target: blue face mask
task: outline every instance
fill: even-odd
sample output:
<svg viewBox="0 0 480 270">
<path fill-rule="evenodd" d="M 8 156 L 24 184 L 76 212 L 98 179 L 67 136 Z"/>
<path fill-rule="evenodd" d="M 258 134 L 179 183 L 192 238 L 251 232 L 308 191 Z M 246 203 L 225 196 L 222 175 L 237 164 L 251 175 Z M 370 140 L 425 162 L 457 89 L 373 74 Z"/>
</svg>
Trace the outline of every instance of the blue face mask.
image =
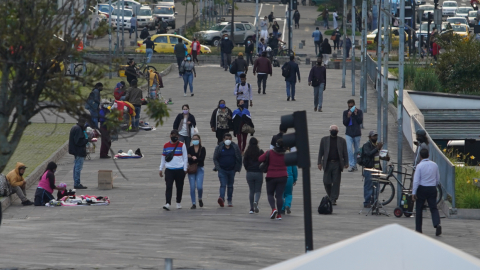
<svg viewBox="0 0 480 270">
<path fill-rule="evenodd" d="M 190 61 L 192 59 L 189 57 L 187 57 L 187 60 Z"/>
<path fill-rule="evenodd" d="M 220 104 L 219 107 L 220 108 L 222 109 L 226 107 L 226 105 L 224 104 Z"/>
<path fill-rule="evenodd" d="M 195 145 L 199 145 L 200 141 L 198 140 L 192 140 L 192 144 Z"/>
<path fill-rule="evenodd" d="M 248 45 L 249 44 L 252 42 L 248 41 Z"/>
<path fill-rule="evenodd" d="M 225 40 L 228 40 L 228 37 L 225 37 Z"/>
</svg>

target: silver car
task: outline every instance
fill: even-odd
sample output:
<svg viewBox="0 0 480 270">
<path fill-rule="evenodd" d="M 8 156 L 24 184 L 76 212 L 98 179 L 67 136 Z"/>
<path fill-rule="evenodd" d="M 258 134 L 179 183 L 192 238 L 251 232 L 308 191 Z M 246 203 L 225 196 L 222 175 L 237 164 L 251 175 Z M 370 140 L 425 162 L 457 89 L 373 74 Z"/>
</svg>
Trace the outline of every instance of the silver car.
<svg viewBox="0 0 480 270">
<path fill-rule="evenodd" d="M 456 11 L 458 7 L 458 5 L 456 1 L 445 1 L 443 2 L 442 11 L 442 15 L 445 16 L 454 16 Z"/>
<path fill-rule="evenodd" d="M 204 41 L 203 42 L 217 46 L 219 45 L 219 41 L 224 34 L 231 34 L 231 22 L 222 22 L 205 31 L 196 32 L 194 35 L 197 39 Z M 234 33 L 234 37 L 233 41 L 237 44 L 244 44 L 247 39 L 255 37 L 255 26 L 251 23 L 244 21 L 239 22 L 234 22 L 235 26 Z"/>
<path fill-rule="evenodd" d="M 471 7 L 460 7 L 456 9 L 455 17 L 468 17 L 468 13 L 471 11 L 473 11 L 473 8 Z"/>
<path fill-rule="evenodd" d="M 477 11 L 472 10 L 474 11 L 469 11 L 468 16 L 468 20 L 469 26 L 473 26 L 479 23 L 478 22 L 477 20 L 476 22 L 477 15 Z"/>
</svg>

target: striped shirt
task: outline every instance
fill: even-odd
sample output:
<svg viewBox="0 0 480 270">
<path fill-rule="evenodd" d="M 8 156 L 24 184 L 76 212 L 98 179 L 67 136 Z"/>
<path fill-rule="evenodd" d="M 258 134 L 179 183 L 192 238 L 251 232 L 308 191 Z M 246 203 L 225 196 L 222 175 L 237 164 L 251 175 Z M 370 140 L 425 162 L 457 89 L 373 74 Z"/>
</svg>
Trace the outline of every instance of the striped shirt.
<svg viewBox="0 0 480 270">
<path fill-rule="evenodd" d="M 180 142 L 179 141 L 176 150 L 175 147 L 177 143 L 173 143 L 169 141 L 164 145 L 161 162 L 159 169 L 161 172 L 165 168 L 174 170 L 178 170 L 182 169 L 185 171 L 187 170 L 188 162 L 188 155 L 186 147 L 184 143 Z M 165 158 L 167 154 L 173 151 L 175 149 L 174 157 L 173 158 L 170 162 L 166 162 Z"/>
</svg>

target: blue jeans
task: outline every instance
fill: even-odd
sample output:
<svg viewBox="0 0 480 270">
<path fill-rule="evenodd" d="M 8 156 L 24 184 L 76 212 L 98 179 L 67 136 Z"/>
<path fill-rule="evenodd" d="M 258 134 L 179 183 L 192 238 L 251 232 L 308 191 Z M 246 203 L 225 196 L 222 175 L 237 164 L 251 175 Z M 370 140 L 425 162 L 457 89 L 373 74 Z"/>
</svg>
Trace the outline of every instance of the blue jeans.
<svg viewBox="0 0 480 270">
<path fill-rule="evenodd" d="M 77 186 L 81 184 L 80 181 L 81 170 L 82 170 L 85 157 L 75 156 L 74 157 L 74 167 L 73 172 L 74 186 Z"/>
<path fill-rule="evenodd" d="M 136 105 L 134 106 L 136 115 L 134 120 L 132 124 L 132 127 L 137 128 L 139 127 L 139 122 L 141 110 L 141 106 L 136 106 Z"/>
<path fill-rule="evenodd" d="M 184 93 L 188 92 L 187 91 L 187 86 L 189 83 L 190 87 L 190 93 L 193 93 L 193 72 L 186 72 L 183 74 L 184 86 Z"/>
<path fill-rule="evenodd" d="M 150 91 L 150 96 L 152 99 L 156 99 L 156 94 L 157 84 L 155 83 L 151 86 Z"/>
<path fill-rule="evenodd" d="M 244 73 L 244 71 L 238 71 L 235 75 L 235 80 L 236 84 L 240 84 L 241 83 L 240 74 Z"/>
<path fill-rule="evenodd" d="M 318 86 L 313 88 L 314 90 L 314 104 L 315 108 L 321 109 L 322 108 L 323 98 L 324 87 L 325 87 L 324 83 L 322 83 Z"/>
<path fill-rule="evenodd" d="M 291 207 L 291 205 L 293 197 L 293 186 L 294 180 L 293 182 L 293 177 L 288 177 L 286 186 L 285 187 L 283 195 L 284 200 L 284 204 L 283 205 L 282 210 L 285 210 L 285 207 Z"/>
<path fill-rule="evenodd" d="M 348 154 L 349 162 L 350 167 L 356 167 L 356 156 L 359 150 L 359 147 L 361 136 L 351 137 L 347 135 L 346 136 L 346 141 Z"/>
<path fill-rule="evenodd" d="M 287 97 L 292 97 L 293 100 L 295 96 L 295 88 L 296 82 L 294 82 L 286 81 L 286 89 Z"/>
<path fill-rule="evenodd" d="M 91 123 L 89 124 L 93 125 L 92 128 L 97 129 L 98 129 L 98 120 L 99 114 L 98 110 L 93 110 L 89 109 L 89 110 L 91 117 Z"/>
<path fill-rule="evenodd" d="M 200 200 L 202 199 L 203 191 L 204 170 L 204 167 L 198 167 L 196 174 L 188 174 L 188 177 L 190 185 L 190 194 L 191 196 L 192 204 L 196 204 L 196 198 L 195 189 L 199 190 L 198 191 L 198 199 Z"/>
<path fill-rule="evenodd" d="M 228 203 L 231 203 L 233 198 L 233 192 L 234 188 L 233 187 L 234 183 L 235 171 L 233 170 L 228 171 L 218 168 L 218 175 L 220 182 L 220 188 L 219 190 L 220 196 L 224 201 L 225 199 L 225 191 L 227 187 L 227 199 Z"/>
<path fill-rule="evenodd" d="M 323 24 L 324 28 L 328 28 L 329 27 L 328 22 L 328 18 L 326 18 L 325 20 L 324 18 L 324 23 Z"/>
<path fill-rule="evenodd" d="M 372 172 L 367 170 L 365 170 L 363 171 L 364 177 L 364 206 L 365 206 L 374 202 L 372 200 L 373 191 Z"/>
<path fill-rule="evenodd" d="M 146 51 L 147 60 L 146 63 L 150 63 L 152 55 L 153 55 L 153 49 L 149 48 L 147 48 Z"/>
</svg>

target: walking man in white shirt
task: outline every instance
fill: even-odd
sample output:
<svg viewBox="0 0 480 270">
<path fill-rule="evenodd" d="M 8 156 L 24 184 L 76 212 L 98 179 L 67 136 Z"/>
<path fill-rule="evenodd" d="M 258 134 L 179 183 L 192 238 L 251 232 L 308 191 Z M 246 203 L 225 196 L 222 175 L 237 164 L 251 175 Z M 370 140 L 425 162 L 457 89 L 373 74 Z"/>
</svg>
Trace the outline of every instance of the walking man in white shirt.
<svg viewBox="0 0 480 270">
<path fill-rule="evenodd" d="M 238 83 L 235 85 L 234 94 L 235 95 L 237 100 L 244 100 L 243 108 L 248 109 L 249 105 L 249 101 L 250 102 L 250 106 L 253 106 L 252 99 L 252 94 L 251 87 L 249 83 L 246 83 L 246 75 L 247 74 L 243 73 L 239 75 L 241 83 Z"/>
<path fill-rule="evenodd" d="M 260 27 L 261 29 L 260 38 L 264 38 L 266 40 L 268 37 L 268 25 L 267 16 L 265 16 L 263 21 L 260 21 Z"/>
<path fill-rule="evenodd" d="M 439 185 L 440 176 L 438 167 L 436 163 L 428 159 L 429 155 L 428 149 L 421 149 L 420 154 L 422 161 L 417 166 L 415 171 L 412 195 L 413 195 L 413 201 L 416 201 L 416 231 L 422 233 L 422 214 L 424 203 L 427 201 L 431 214 L 434 228 L 436 228 L 436 236 L 442 235 L 442 230 L 440 224 L 440 219 L 436 201 L 437 197 L 437 191 L 436 186 Z"/>
</svg>

